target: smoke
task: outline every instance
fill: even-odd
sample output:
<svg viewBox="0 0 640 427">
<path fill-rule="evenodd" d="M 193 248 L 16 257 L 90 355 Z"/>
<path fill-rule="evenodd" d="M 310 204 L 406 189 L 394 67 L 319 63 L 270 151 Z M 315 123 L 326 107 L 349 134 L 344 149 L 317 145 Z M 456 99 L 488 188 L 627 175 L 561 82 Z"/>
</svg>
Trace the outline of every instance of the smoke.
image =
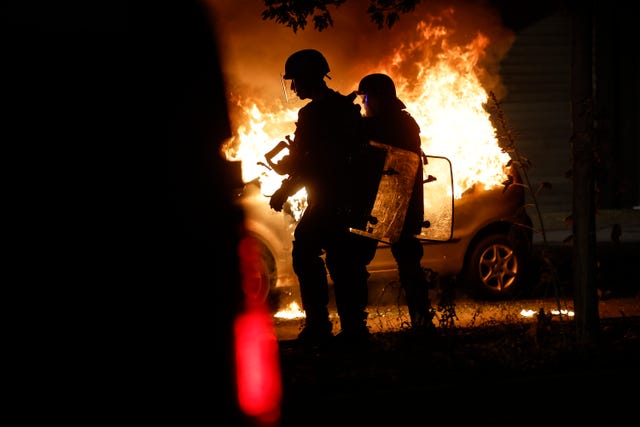
<svg viewBox="0 0 640 427">
<path fill-rule="evenodd" d="M 368 0 L 349 0 L 339 7 L 330 9 L 334 22 L 333 26 L 321 32 L 315 30 L 310 22 L 306 28 L 295 33 L 291 29 L 273 21 L 262 21 L 261 12 L 266 8 L 260 0 L 208 0 L 216 15 L 217 30 L 228 88 L 232 97 L 252 98 L 268 104 L 283 101 L 280 77 L 284 70 L 284 63 L 290 54 L 300 49 L 313 48 L 322 52 L 328 60 L 331 70 L 328 86 L 345 94 L 356 89 L 360 79 L 368 73 L 386 71 L 410 81 L 419 71 L 417 64 L 427 64 L 448 48 L 470 44 L 481 34 L 488 40 L 483 56 L 478 60 L 476 72 L 486 90 L 495 92 L 499 98 L 504 93 L 498 73 L 500 61 L 509 49 L 514 37 L 513 33 L 502 25 L 499 13 L 483 0 L 432 1 L 423 0 L 412 14 L 400 15 L 400 20 L 390 29 L 378 29 L 367 14 Z M 421 22 L 425 25 L 440 25 L 447 29 L 447 45 L 424 42 L 424 36 L 418 28 Z M 400 63 L 393 63 L 394 54 L 397 50 L 407 57 Z"/>
</svg>

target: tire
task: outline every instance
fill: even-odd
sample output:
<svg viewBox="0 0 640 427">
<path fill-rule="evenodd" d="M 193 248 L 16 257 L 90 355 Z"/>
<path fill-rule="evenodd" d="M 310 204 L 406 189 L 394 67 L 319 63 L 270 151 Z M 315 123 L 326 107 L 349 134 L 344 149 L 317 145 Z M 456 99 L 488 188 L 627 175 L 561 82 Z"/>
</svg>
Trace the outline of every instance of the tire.
<svg viewBox="0 0 640 427">
<path fill-rule="evenodd" d="M 523 280 L 525 261 L 523 254 L 508 236 L 503 234 L 491 234 L 480 239 L 472 248 L 465 269 L 465 276 L 471 292 L 480 298 L 493 299 L 504 299 L 513 295 L 520 290 Z"/>
</svg>

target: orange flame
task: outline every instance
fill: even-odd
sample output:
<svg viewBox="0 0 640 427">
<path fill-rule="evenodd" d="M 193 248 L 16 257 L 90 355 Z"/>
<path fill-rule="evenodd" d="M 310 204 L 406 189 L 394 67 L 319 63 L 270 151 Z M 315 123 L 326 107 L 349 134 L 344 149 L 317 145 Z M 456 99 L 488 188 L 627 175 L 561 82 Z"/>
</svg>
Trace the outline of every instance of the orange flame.
<svg viewBox="0 0 640 427">
<path fill-rule="evenodd" d="M 422 148 L 426 154 L 448 157 L 453 164 L 455 198 L 460 198 L 465 191 L 476 184 L 482 184 L 486 190 L 500 185 L 505 179 L 505 166 L 510 157 L 500 149 L 490 117 L 484 106 L 489 99 L 477 75 L 477 64 L 489 42 L 481 33 L 470 43 L 465 46 L 449 46 L 447 39 L 447 29 L 441 26 L 430 26 L 421 21 L 416 30 L 424 37 L 411 45 L 399 47 L 394 54 L 393 68 L 400 68 L 410 58 L 415 58 L 415 52 L 429 51 L 429 47 L 439 42 L 439 53 L 435 59 L 425 58 L 424 62 L 415 64 L 418 70 L 414 83 L 401 76 L 394 76 L 391 70 L 386 72 L 395 80 L 398 87 L 398 96 L 407 104 L 407 109 L 416 119 L 421 127 Z"/>
<path fill-rule="evenodd" d="M 449 43 L 450 35 L 446 27 L 434 19 L 432 23 L 421 21 L 416 28 L 416 38 L 409 43 L 399 46 L 391 55 L 379 63 L 386 64 L 369 72 L 383 72 L 391 76 L 396 83 L 398 96 L 420 125 L 423 151 L 430 155 L 447 157 L 452 161 L 454 180 L 454 197 L 461 198 L 465 191 L 478 186 L 490 190 L 506 180 L 506 166 L 510 156 L 501 150 L 489 114 L 485 108 L 488 96 L 480 81 L 479 74 L 483 72 L 477 62 L 485 56 L 485 50 L 491 41 L 480 32 L 469 44 L 458 46 Z M 236 136 L 223 147 L 223 153 L 231 160 L 242 160 L 243 178 L 246 182 L 256 179 L 260 181 L 263 195 L 268 196 L 279 187 L 282 177 L 266 166 L 264 155 L 287 135 L 293 135 L 298 107 L 289 109 L 281 106 L 262 111 L 256 101 L 242 100 L 237 103 L 245 118 L 238 127 Z M 303 190 L 290 200 L 291 209 L 298 218 L 301 213 L 306 195 Z"/>
</svg>

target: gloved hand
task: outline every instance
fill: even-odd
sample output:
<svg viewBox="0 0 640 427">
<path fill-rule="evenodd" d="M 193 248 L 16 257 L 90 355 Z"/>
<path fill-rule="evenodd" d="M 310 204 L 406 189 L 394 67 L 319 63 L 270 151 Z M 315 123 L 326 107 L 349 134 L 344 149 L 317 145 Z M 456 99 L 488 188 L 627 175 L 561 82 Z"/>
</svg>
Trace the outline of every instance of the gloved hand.
<svg viewBox="0 0 640 427">
<path fill-rule="evenodd" d="M 275 163 L 270 163 L 270 164 L 274 170 L 275 171 L 280 175 L 285 175 L 290 174 L 292 169 L 291 166 L 291 162 L 290 155 L 285 155 L 280 161 L 274 164 Z"/>
<path fill-rule="evenodd" d="M 289 196 L 285 190 L 281 187 L 273 193 L 270 199 L 270 207 L 277 212 L 280 212 L 283 208 L 284 203 L 286 202 Z"/>
</svg>

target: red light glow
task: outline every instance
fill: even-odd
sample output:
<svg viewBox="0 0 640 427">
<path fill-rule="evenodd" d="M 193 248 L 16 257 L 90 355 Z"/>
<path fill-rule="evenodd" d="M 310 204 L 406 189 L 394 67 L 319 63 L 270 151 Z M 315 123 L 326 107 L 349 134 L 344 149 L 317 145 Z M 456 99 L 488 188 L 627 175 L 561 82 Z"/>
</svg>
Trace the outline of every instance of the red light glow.
<svg viewBox="0 0 640 427">
<path fill-rule="evenodd" d="M 234 327 L 238 393 L 238 400 L 241 410 L 246 414 L 256 418 L 265 426 L 274 424 L 280 417 L 280 407 L 282 392 L 281 375 L 279 361 L 279 350 L 270 313 L 265 309 L 253 309 L 240 315 L 236 319 Z"/>
</svg>

